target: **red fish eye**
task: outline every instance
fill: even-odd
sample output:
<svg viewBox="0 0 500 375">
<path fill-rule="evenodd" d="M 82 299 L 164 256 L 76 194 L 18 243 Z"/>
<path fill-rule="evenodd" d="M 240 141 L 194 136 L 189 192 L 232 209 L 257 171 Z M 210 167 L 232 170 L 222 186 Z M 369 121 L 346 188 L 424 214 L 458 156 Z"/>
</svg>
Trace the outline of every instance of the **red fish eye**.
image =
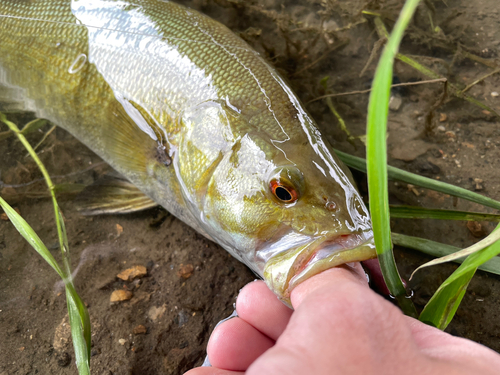
<svg viewBox="0 0 500 375">
<path fill-rule="evenodd" d="M 270 183 L 270 187 L 272 192 L 276 198 L 285 203 L 291 203 L 295 202 L 298 198 L 298 194 L 296 190 L 290 187 L 286 186 L 283 185 L 283 184 L 276 180 L 272 180 Z"/>
</svg>

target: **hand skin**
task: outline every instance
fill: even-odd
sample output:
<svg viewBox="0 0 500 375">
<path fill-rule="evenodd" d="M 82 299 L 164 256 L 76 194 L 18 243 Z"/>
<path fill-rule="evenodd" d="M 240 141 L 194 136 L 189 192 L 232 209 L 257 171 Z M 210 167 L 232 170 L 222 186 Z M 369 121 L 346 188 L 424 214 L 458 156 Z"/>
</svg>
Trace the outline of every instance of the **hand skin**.
<svg viewBox="0 0 500 375">
<path fill-rule="evenodd" d="M 245 373 L 251 375 L 278 374 L 332 374 L 396 374 L 400 375 L 413 374 L 424 375 L 473 374 L 484 375 L 500 373 L 500 355 L 486 347 L 466 339 L 455 337 L 403 315 L 399 309 L 369 289 L 363 272 L 359 264 L 331 269 L 313 277 L 299 285 L 292 291 L 291 298 L 294 311 L 283 305 L 268 289 L 262 281 L 253 282 L 244 287 L 237 299 L 236 307 L 239 317 L 231 319 L 222 324 L 212 333 L 207 350 L 213 367 L 202 367 L 191 370 L 185 375 L 235 375 Z"/>
</svg>

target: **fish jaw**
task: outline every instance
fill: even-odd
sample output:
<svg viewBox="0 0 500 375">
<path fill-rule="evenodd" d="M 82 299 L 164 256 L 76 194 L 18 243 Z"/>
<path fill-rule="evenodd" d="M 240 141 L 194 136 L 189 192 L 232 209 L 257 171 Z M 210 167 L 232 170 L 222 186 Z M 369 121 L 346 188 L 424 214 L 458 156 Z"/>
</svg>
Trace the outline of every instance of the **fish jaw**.
<svg viewBox="0 0 500 375">
<path fill-rule="evenodd" d="M 313 276 L 323 271 L 343 264 L 376 258 L 377 255 L 374 243 L 372 230 L 360 233 L 354 233 L 346 235 L 339 235 L 335 237 L 326 239 L 322 238 L 314 239 L 305 245 L 299 246 L 294 249 L 282 252 L 274 256 L 266 262 L 264 269 L 264 279 L 269 288 L 287 305 L 291 307 L 290 295 L 291 291 L 299 284 Z"/>
</svg>

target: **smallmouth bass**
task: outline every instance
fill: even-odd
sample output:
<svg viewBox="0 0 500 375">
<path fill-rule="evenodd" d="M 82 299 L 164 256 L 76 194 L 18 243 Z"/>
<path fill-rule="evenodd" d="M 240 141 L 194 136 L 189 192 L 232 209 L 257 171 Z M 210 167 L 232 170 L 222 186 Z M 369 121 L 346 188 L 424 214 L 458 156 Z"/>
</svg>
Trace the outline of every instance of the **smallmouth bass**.
<svg viewBox="0 0 500 375">
<path fill-rule="evenodd" d="M 288 303 L 290 291 L 300 282 L 324 270 L 341 264 L 376 257 L 369 214 L 354 186 L 351 174 L 323 139 L 311 117 L 283 79 L 261 56 L 223 25 L 199 13 L 172 2 L 152 0 L 135 1 L 93 0 L 41 0 L 25 1 L 1 0 L 0 5 L 0 94 L 0 98 L 8 97 L 10 104 L 49 120 L 65 129 L 85 144 L 155 202 L 211 240 L 215 241 L 258 274 L 281 299 Z"/>
</svg>

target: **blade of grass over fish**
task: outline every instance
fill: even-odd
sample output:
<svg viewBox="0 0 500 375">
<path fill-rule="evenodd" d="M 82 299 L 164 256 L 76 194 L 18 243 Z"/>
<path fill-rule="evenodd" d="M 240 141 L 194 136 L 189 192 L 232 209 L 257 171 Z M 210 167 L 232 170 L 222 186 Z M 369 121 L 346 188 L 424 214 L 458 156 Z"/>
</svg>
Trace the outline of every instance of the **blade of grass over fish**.
<svg viewBox="0 0 500 375">
<path fill-rule="evenodd" d="M 500 242 L 496 242 L 491 245 L 469 256 L 463 263 L 438 289 L 424 308 L 418 319 L 424 322 L 433 325 L 440 329 L 444 330 L 452 319 L 465 293 L 467 287 L 477 268 L 494 257 L 500 254 Z M 500 224 L 492 234 L 499 232 Z"/>
<path fill-rule="evenodd" d="M 490 207 L 500 209 L 500 202 L 462 188 L 446 183 L 429 178 L 421 176 L 390 166 L 388 166 L 388 176 L 390 179 L 397 180 L 422 187 L 437 191 L 464 199 Z M 341 151 L 335 150 L 336 153 L 345 164 L 352 168 L 366 173 L 367 171 L 365 159 L 350 155 Z"/>
<path fill-rule="evenodd" d="M 489 235 L 489 236 L 473 245 L 467 248 L 461 250 L 457 252 L 434 260 L 426 263 L 422 265 L 415 270 L 410 277 L 410 280 L 416 272 L 421 269 L 427 267 L 444 263 L 458 259 L 463 257 L 468 256 L 482 250 L 500 240 L 500 231 L 496 230 Z"/>
<path fill-rule="evenodd" d="M 411 300 L 406 298 L 406 290 L 401 280 L 394 261 L 390 232 L 388 195 L 387 174 L 387 160 L 386 141 L 388 110 L 390 91 L 392 81 L 393 63 L 405 30 L 420 0 L 407 0 L 401 12 L 384 49 L 376 71 L 373 83 L 373 89 L 370 95 L 368 111 L 367 136 L 367 163 L 368 185 L 375 244 L 383 275 L 386 283 L 392 295 L 396 297 L 406 315 L 416 316 L 416 311 Z"/>
<path fill-rule="evenodd" d="M 90 374 L 90 363 L 91 333 L 90 320 L 87 308 L 83 303 L 74 288 L 71 277 L 71 269 L 69 259 L 69 247 L 63 218 L 56 199 L 54 185 L 45 167 L 37 155 L 16 124 L 8 120 L 4 114 L 0 112 L 0 121 L 6 124 L 16 135 L 37 164 L 43 175 L 52 198 L 56 224 L 64 268 L 65 271 L 61 270 L 54 258 L 51 256 L 52 263 L 48 261 L 51 266 L 56 265 L 58 273 L 65 283 L 67 297 L 70 294 L 70 299 L 67 299 L 68 311 L 70 315 L 70 323 L 77 365 L 80 375 L 85 375 Z M 37 235 L 39 242 L 43 244 Z M 72 313 L 74 318 L 71 318 Z M 30 228 L 33 233 L 35 232 Z M 48 251 L 45 246 L 45 250 Z"/>
<path fill-rule="evenodd" d="M 422 207 L 401 205 L 389 205 L 391 218 L 421 219 L 457 220 L 472 221 L 485 221 L 500 222 L 500 215 L 483 213 L 462 211 L 439 209 L 430 209 Z"/>
<path fill-rule="evenodd" d="M 461 250 L 460 248 L 426 239 L 417 237 L 409 236 L 392 232 L 392 240 L 394 244 L 400 246 L 416 250 L 437 258 L 449 255 L 457 252 Z M 500 257 L 494 257 L 477 268 L 480 270 L 494 274 L 500 275 Z M 458 263 L 463 263 L 464 258 L 460 258 L 452 261 Z"/>
</svg>

